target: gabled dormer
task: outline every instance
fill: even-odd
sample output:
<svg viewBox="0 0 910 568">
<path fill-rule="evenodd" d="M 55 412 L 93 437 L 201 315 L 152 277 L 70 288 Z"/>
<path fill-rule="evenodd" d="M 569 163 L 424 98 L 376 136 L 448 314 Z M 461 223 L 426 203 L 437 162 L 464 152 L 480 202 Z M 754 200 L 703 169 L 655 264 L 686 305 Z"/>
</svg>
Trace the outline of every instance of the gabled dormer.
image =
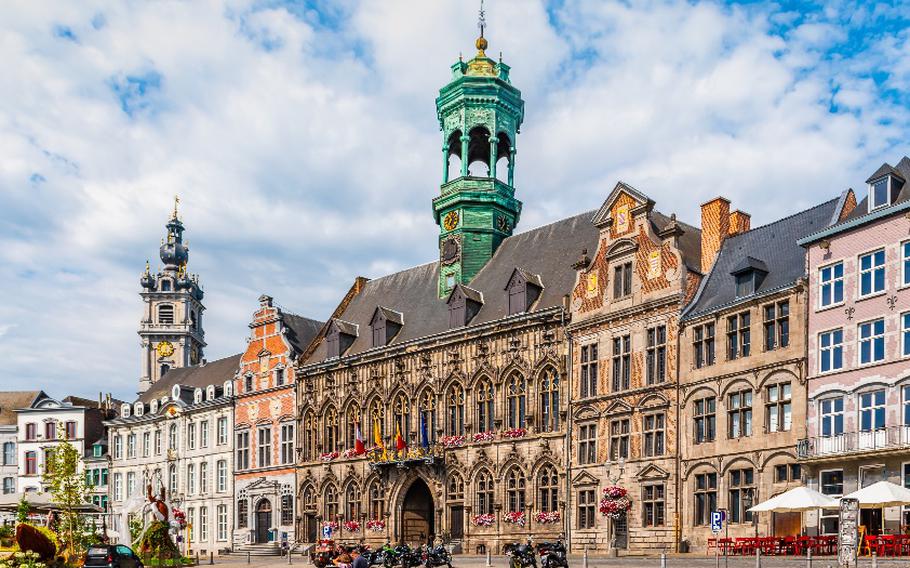
<svg viewBox="0 0 910 568">
<path fill-rule="evenodd" d="M 483 305 L 483 296 L 481 292 L 458 283 L 452 291 L 447 300 L 447 304 L 449 311 L 449 328 L 452 329 L 467 326 L 480 310 Z"/>
<path fill-rule="evenodd" d="M 334 358 L 342 356 L 351 346 L 358 336 L 358 325 L 353 323 L 336 318 L 331 321 L 325 337 L 328 358 Z"/>
<path fill-rule="evenodd" d="M 508 295 L 508 315 L 513 315 L 529 311 L 539 297 L 542 290 L 543 286 L 540 276 L 536 274 L 532 274 L 524 269 L 516 267 L 512 273 L 505 288 Z"/>
<path fill-rule="evenodd" d="M 388 345 L 403 327 L 403 314 L 394 310 L 378 305 L 370 321 L 372 337 L 372 347 L 379 347 Z"/>
<path fill-rule="evenodd" d="M 758 290 L 769 271 L 767 265 L 762 261 L 751 256 L 746 256 L 739 262 L 734 267 L 730 274 L 735 278 L 736 296 L 738 298 L 749 296 L 753 294 Z"/>
<path fill-rule="evenodd" d="M 885 162 L 866 182 L 869 188 L 868 201 L 868 211 L 873 211 L 890 205 L 894 203 L 902 187 L 906 180 L 901 173 Z"/>
</svg>

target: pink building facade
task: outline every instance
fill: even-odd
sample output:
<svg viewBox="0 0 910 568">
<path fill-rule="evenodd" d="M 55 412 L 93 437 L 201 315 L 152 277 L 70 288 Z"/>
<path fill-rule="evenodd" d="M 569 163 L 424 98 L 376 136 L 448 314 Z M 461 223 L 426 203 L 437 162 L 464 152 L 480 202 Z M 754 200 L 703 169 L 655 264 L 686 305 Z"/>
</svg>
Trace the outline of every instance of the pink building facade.
<svg viewBox="0 0 910 568">
<path fill-rule="evenodd" d="M 798 455 L 808 471 L 809 486 L 836 497 L 884 479 L 910 487 L 910 216 L 910 159 L 904 157 L 896 167 L 885 164 L 870 178 L 854 209 L 847 205 L 839 222 L 800 241 L 807 250 L 809 285 L 808 322 L 808 398 L 806 437 L 797 444 Z M 870 532 L 899 530 L 910 523 L 910 514 L 897 507 L 884 510 L 863 510 L 861 523 Z M 807 515 L 806 524 L 828 534 L 837 531 L 837 511 L 824 511 L 821 516 Z M 851 190 L 842 199 L 855 200 Z"/>
</svg>

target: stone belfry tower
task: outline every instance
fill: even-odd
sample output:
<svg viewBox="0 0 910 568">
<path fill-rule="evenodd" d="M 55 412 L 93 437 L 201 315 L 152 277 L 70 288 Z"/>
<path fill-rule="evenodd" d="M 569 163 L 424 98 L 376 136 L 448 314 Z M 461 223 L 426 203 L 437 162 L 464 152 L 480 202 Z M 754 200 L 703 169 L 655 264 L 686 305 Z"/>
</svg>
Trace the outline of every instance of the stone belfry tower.
<svg viewBox="0 0 910 568">
<path fill-rule="evenodd" d="M 160 247 L 160 258 L 164 267 L 155 275 L 151 274 L 148 262 L 140 281 L 142 289 L 140 294 L 144 303 L 144 313 L 138 333 L 141 338 L 142 359 L 139 392 L 144 392 L 170 369 L 194 365 L 200 362 L 205 345 L 202 318 L 204 307 L 202 303 L 203 293 L 198 281 L 198 275 L 189 275 L 186 270 L 189 248 L 183 240 L 184 227 L 178 216 L 177 205 L 179 200 L 175 198 L 174 212 L 166 225 L 167 234 Z"/>
<path fill-rule="evenodd" d="M 510 84 L 509 67 L 501 61 L 494 61 L 486 56 L 487 40 L 484 36 L 485 20 L 482 6 L 479 25 L 481 35 L 476 41 L 477 54 L 468 62 L 460 60 L 452 66 L 452 80 L 442 88 L 436 101 L 437 113 L 443 135 L 443 170 L 441 194 L 433 200 L 434 218 L 440 229 L 439 243 L 440 259 L 438 294 L 440 298 L 445 298 L 456 284 L 469 282 L 492 256 L 503 239 L 510 236 L 519 219 L 522 203 L 514 197 L 515 140 L 523 119 L 524 105 L 520 91 Z"/>
</svg>

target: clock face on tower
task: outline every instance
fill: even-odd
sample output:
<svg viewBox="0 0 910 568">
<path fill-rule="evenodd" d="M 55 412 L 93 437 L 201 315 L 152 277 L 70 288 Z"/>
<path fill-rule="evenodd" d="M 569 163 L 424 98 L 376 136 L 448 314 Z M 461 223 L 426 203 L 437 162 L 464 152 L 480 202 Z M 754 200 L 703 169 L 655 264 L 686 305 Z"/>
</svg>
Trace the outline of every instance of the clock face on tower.
<svg viewBox="0 0 910 568">
<path fill-rule="evenodd" d="M 458 257 L 460 248 L 457 239 L 453 237 L 444 240 L 441 249 L 441 257 L 443 264 L 452 264 Z"/>
<path fill-rule="evenodd" d="M 497 217 L 497 227 L 500 231 L 504 232 L 508 232 L 510 228 L 508 218 L 501 215 Z"/>
<path fill-rule="evenodd" d="M 451 231 L 455 229 L 458 225 L 459 215 L 457 211 L 449 211 L 445 216 L 443 220 L 443 228 L 447 231 Z"/>
<path fill-rule="evenodd" d="M 163 358 L 172 356 L 174 352 L 174 348 L 173 344 L 168 341 L 163 341 L 158 343 L 156 349 L 159 356 Z"/>
</svg>

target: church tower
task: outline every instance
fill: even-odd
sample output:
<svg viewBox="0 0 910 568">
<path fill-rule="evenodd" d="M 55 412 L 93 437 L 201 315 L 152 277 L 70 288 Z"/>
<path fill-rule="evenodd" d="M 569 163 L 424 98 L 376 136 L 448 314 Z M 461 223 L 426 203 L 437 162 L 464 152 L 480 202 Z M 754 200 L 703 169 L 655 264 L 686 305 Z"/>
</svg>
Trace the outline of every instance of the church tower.
<svg viewBox="0 0 910 568">
<path fill-rule="evenodd" d="M 436 101 L 437 113 L 443 135 L 443 170 L 441 194 L 433 200 L 434 218 L 440 229 L 439 243 L 440 259 L 438 296 L 445 299 L 457 283 L 467 284 L 492 256 L 501 242 L 511 234 L 519 219 L 522 203 L 514 197 L 515 140 L 523 119 L 524 105 L 520 91 L 510 84 L 509 67 L 501 61 L 494 61 L 486 56 L 488 43 L 484 35 L 484 11 L 480 9 L 480 36 L 476 41 L 477 54 L 468 63 L 460 60 L 452 66 L 452 80 L 442 88 Z"/>
<path fill-rule="evenodd" d="M 184 226 L 178 217 L 177 206 L 179 200 L 175 198 L 174 212 L 166 225 L 167 234 L 160 247 L 160 257 L 164 268 L 155 275 L 151 274 L 148 262 L 140 281 L 142 289 L 140 294 L 144 303 L 144 313 L 138 333 L 141 339 L 142 365 L 139 392 L 144 392 L 170 369 L 194 365 L 201 361 L 205 345 L 202 318 L 204 307 L 202 303 L 203 293 L 198 281 L 198 275 L 191 275 L 186 272 L 189 250 L 183 239 Z"/>
</svg>

